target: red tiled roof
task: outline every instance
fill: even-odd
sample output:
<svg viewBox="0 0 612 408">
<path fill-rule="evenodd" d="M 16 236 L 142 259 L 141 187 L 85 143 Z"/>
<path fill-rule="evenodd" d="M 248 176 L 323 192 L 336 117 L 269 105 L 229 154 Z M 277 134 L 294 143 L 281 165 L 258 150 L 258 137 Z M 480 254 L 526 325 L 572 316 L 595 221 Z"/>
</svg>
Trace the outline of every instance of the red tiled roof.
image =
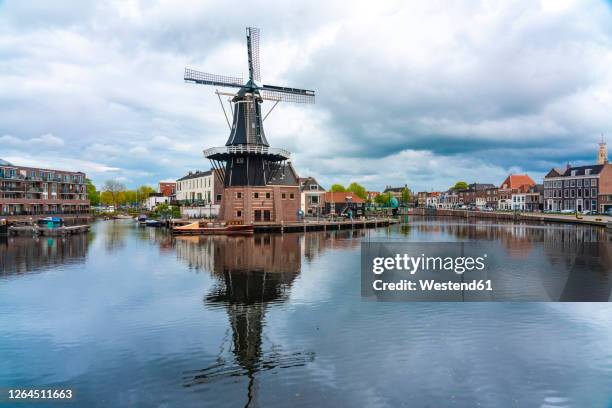
<svg viewBox="0 0 612 408">
<path fill-rule="evenodd" d="M 528 175 L 524 174 L 511 174 L 501 183 L 500 188 L 504 188 L 504 184 L 507 186 L 505 188 L 513 189 L 517 189 L 525 185 L 532 186 L 536 184 Z"/>
<path fill-rule="evenodd" d="M 325 202 L 346 202 L 349 197 L 353 203 L 363 203 L 366 202 L 355 194 L 355 193 L 349 192 L 325 192 Z"/>
</svg>

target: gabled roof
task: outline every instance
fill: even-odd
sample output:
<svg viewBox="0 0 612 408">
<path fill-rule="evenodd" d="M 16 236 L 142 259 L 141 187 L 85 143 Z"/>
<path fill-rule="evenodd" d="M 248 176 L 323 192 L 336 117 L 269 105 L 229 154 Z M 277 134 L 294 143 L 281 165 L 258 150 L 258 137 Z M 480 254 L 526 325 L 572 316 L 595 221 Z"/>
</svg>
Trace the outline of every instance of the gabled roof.
<svg viewBox="0 0 612 408">
<path fill-rule="evenodd" d="M 13 165 L 9 162 L 0 158 L 0 165 L 3 166 L 9 166 L 13 167 Z"/>
<path fill-rule="evenodd" d="M 566 169 L 562 176 L 566 177 L 571 175 L 574 170 L 576 176 L 586 175 L 586 170 L 589 169 L 591 175 L 600 173 L 604 166 L 605 165 L 590 165 L 588 166 L 570 167 Z"/>
<path fill-rule="evenodd" d="M 299 178 L 296 172 L 291 163 L 292 162 L 287 162 L 284 166 L 279 163 L 275 163 L 271 164 L 272 174 L 267 184 L 272 185 L 299 186 Z"/>
<path fill-rule="evenodd" d="M 317 182 L 315 178 L 311 177 L 306 177 L 304 178 L 299 178 L 299 184 L 301 189 L 304 190 L 310 190 L 310 186 L 315 185 L 318 187 L 319 191 L 325 191 L 325 189 Z"/>
<path fill-rule="evenodd" d="M 573 172 L 575 172 L 574 176 L 582 176 L 586 175 L 587 170 L 590 170 L 589 175 L 595 175 L 599 174 L 604 167 L 604 164 L 595 164 L 597 165 L 578 166 L 574 167 L 568 166 L 562 169 L 558 168 L 553 168 L 546 174 L 545 178 L 560 177 L 571 177 Z"/>
<path fill-rule="evenodd" d="M 524 174 L 511 174 L 500 184 L 500 188 L 517 189 L 524 185 L 532 186 L 536 184 L 528 175 Z"/>
<path fill-rule="evenodd" d="M 208 176 L 212 175 L 212 170 L 207 170 L 209 171 L 202 171 L 188 172 L 190 173 L 177 180 L 178 181 L 182 181 L 197 178 Z"/>
<path fill-rule="evenodd" d="M 333 202 L 338 203 L 345 202 L 349 201 L 355 203 L 364 203 L 365 201 L 352 192 L 325 192 L 325 202 Z"/>
<path fill-rule="evenodd" d="M 403 188 L 407 188 L 407 186 L 397 187 L 393 187 L 387 186 L 383 192 L 383 193 L 392 192 L 401 192 L 405 189 Z"/>
</svg>

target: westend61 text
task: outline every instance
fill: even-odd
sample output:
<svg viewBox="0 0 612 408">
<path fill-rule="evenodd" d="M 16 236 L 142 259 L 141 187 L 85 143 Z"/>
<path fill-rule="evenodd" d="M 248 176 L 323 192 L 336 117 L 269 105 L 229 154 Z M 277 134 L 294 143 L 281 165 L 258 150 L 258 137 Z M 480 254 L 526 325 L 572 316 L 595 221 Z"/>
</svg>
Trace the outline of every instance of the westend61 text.
<svg viewBox="0 0 612 408">
<path fill-rule="evenodd" d="M 417 282 L 405 280 L 402 280 L 398 282 L 384 282 L 381 280 L 374 280 L 372 284 L 374 290 L 377 291 L 459 291 L 493 291 L 491 280 L 473 280 L 469 282 L 454 282 L 450 281 L 444 282 L 437 282 L 431 279 L 427 280 L 423 279 Z"/>
</svg>

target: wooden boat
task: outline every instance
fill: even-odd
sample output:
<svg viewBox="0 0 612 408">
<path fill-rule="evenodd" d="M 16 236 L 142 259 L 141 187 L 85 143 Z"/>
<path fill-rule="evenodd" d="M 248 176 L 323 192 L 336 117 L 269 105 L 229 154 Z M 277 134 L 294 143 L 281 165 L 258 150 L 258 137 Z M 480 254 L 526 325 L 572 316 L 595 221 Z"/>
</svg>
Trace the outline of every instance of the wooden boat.
<svg viewBox="0 0 612 408">
<path fill-rule="evenodd" d="M 201 221 L 199 221 L 186 225 L 172 228 L 173 234 L 196 235 L 249 235 L 254 233 L 254 229 L 253 224 L 244 224 L 239 221 L 232 221 L 225 223 Z"/>
</svg>

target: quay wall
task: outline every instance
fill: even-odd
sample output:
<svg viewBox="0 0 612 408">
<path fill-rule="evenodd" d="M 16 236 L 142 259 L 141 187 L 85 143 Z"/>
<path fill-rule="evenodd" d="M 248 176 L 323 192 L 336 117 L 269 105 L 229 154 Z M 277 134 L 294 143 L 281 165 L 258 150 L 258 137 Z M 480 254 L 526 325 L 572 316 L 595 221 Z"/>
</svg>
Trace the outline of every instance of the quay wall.
<svg viewBox="0 0 612 408">
<path fill-rule="evenodd" d="M 473 218 L 499 220 L 514 221 L 547 222 L 554 222 L 606 226 L 608 225 L 608 217 L 602 216 L 592 216 L 577 218 L 573 215 L 565 215 L 538 213 L 502 212 L 492 212 L 464 210 L 446 209 L 418 208 L 414 208 L 409 211 L 409 215 L 428 216 L 442 216 L 466 218 Z"/>
</svg>

